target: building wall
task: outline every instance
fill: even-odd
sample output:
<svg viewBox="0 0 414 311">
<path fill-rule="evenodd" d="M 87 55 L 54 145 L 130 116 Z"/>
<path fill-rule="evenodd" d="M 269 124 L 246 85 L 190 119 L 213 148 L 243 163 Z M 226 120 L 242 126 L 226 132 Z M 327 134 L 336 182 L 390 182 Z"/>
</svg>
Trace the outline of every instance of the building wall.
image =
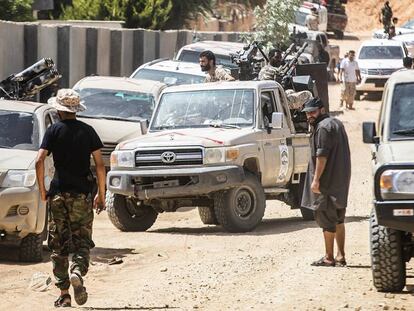
<svg viewBox="0 0 414 311">
<path fill-rule="evenodd" d="M 120 76 L 129 76 L 137 67 L 146 62 L 162 57 L 173 58 L 181 47 L 192 42 L 195 32 L 188 30 L 156 31 L 140 29 L 127 29 L 84 26 L 65 24 L 19 23 L 0 21 L 0 82 L 11 74 L 17 73 L 42 58 L 49 57 L 53 59 L 63 78 L 59 82 L 61 87 L 72 87 L 79 79 L 92 74 Z M 239 33 L 231 32 L 217 32 L 196 32 L 197 38 L 204 40 L 231 41 L 239 41 Z"/>
</svg>

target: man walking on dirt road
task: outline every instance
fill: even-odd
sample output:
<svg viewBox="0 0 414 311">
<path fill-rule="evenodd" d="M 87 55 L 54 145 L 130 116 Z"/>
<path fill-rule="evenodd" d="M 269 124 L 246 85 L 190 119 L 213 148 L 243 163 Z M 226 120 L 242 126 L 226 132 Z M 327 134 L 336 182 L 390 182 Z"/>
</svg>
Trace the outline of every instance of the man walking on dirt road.
<svg viewBox="0 0 414 311">
<path fill-rule="evenodd" d="M 82 278 L 88 271 L 90 249 L 94 247 L 92 239 L 93 207 L 98 213 L 105 208 L 105 169 L 100 149 L 104 146 L 92 127 L 76 119 L 76 112 L 82 111 L 86 108 L 81 104 L 79 94 L 71 89 L 62 89 L 57 92 L 57 96 L 49 99 L 48 103 L 58 110 L 60 121 L 50 126 L 45 133 L 36 161 L 36 173 L 40 194 L 43 201 L 48 200 L 49 220 L 49 228 L 48 245 L 52 252 L 51 257 L 53 265 L 53 272 L 56 279 L 56 285 L 61 291 L 60 295 L 55 302 L 55 307 L 71 307 L 71 297 L 69 293 L 69 286 L 73 285 L 75 300 L 79 306 L 86 303 L 88 296 Z M 44 161 L 50 152 L 53 156 L 55 173 L 47 193 L 44 180 Z M 92 203 L 92 193 L 95 186 L 95 180 L 90 169 L 90 161 L 91 153 L 94 158 L 98 180 L 98 192 Z M 73 253 L 70 275 L 68 273 L 69 265 L 68 254 Z"/>
<path fill-rule="evenodd" d="M 351 167 L 350 152 L 347 134 L 341 121 L 326 114 L 325 109 L 320 99 L 314 98 L 307 102 L 302 111 L 306 113 L 307 119 L 312 128 L 311 141 L 311 158 L 309 162 L 304 188 L 302 202 L 302 206 L 314 210 L 315 221 L 323 229 L 323 233 L 325 244 L 325 255 L 320 259 L 312 263 L 313 266 L 346 266 L 345 253 L 345 228 L 344 223 L 347 204 L 351 173 Z M 337 254 L 334 258 L 334 243 L 335 239 L 337 243 Z"/>
<path fill-rule="evenodd" d="M 343 99 L 345 100 L 346 106 L 347 109 L 354 110 L 353 104 L 356 93 L 356 84 L 361 82 L 361 76 L 359 67 L 357 62 L 355 59 L 355 51 L 351 50 L 348 54 L 348 58 L 346 58 L 342 61 L 340 65 L 339 80 L 343 84 L 342 88 L 344 89 L 344 95 Z"/>
</svg>

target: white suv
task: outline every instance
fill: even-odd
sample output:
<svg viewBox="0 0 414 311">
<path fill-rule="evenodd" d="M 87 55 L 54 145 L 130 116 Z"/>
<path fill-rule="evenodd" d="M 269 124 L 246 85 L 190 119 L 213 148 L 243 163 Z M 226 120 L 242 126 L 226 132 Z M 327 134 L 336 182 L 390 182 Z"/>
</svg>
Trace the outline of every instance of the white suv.
<svg viewBox="0 0 414 311">
<path fill-rule="evenodd" d="M 392 73 L 402 68 L 403 68 L 403 58 L 408 55 L 408 51 L 404 43 L 402 42 L 391 40 L 384 40 L 370 40 L 363 42 L 363 43 L 358 52 L 357 59 L 361 74 L 362 79 L 361 83 L 357 85 L 356 99 L 359 99 L 364 92 L 370 92 L 383 91 L 385 84 Z"/>
</svg>

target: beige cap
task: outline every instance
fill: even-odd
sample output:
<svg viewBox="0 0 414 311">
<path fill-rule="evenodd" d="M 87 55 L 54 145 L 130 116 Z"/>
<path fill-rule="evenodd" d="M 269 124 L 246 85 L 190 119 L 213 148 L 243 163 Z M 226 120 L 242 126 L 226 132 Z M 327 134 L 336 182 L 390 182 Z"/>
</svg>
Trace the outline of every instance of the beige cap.
<svg viewBox="0 0 414 311">
<path fill-rule="evenodd" d="M 83 111 L 87 108 L 81 103 L 79 93 L 71 89 L 60 89 L 57 93 L 56 97 L 49 98 L 48 103 L 57 110 L 62 111 L 73 113 Z"/>
</svg>

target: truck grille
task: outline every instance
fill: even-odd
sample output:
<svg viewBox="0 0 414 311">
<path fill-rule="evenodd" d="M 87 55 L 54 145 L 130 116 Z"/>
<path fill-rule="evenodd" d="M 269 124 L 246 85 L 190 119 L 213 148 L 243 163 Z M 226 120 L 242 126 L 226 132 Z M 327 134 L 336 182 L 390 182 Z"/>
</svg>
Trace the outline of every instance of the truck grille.
<svg viewBox="0 0 414 311">
<path fill-rule="evenodd" d="M 203 162 L 203 153 L 201 148 L 179 149 L 174 148 L 170 149 L 150 150 L 140 150 L 135 153 L 135 162 L 137 167 L 148 166 L 165 166 L 188 165 L 201 165 Z"/>
<path fill-rule="evenodd" d="M 108 142 L 104 143 L 104 147 L 101 150 L 103 158 L 104 157 L 110 157 L 110 155 L 114 150 L 117 145 L 117 143 L 106 143 Z"/>
<path fill-rule="evenodd" d="M 390 75 L 399 69 L 368 69 L 368 74 L 371 75 Z"/>
<path fill-rule="evenodd" d="M 367 78 L 366 83 L 371 84 L 375 84 L 375 87 L 384 87 L 388 79 L 387 79 L 381 78 L 383 79 L 368 79 Z"/>
</svg>

